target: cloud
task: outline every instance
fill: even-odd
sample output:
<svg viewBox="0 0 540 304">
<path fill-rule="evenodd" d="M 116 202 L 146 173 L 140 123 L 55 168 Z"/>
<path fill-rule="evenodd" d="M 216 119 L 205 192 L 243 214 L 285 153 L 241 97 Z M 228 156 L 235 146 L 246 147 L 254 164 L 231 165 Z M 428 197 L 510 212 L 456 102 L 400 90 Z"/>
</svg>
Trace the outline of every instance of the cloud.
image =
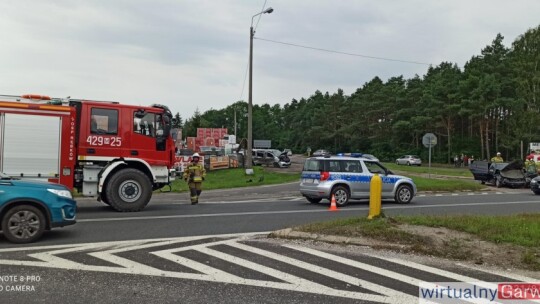
<svg viewBox="0 0 540 304">
<path fill-rule="evenodd" d="M 164 103 L 187 119 L 197 108 L 202 111 L 223 108 L 242 98 L 247 100 L 247 85 L 244 81 L 249 51 L 249 28 L 252 16 L 261 11 L 264 1 L 242 0 L 211 1 L 207 0 L 147 0 L 41 1 L 19 0 L 0 3 L 3 16 L 0 21 L 3 46 L 0 50 L 0 94 L 40 93 L 58 97 L 67 96 L 139 104 Z M 442 61 L 456 62 L 460 66 L 492 41 L 498 32 L 503 34 L 507 45 L 529 28 L 537 26 L 540 2 L 533 0 L 497 1 L 438 1 L 416 0 L 407 1 L 327 0 L 268 0 L 266 5 L 274 8 L 275 12 L 254 19 L 257 28 L 256 37 L 358 54 L 432 63 L 436 65 Z M 347 95 L 377 75 L 383 79 L 401 75 L 407 78 L 426 73 L 426 66 L 334 54 L 255 40 L 253 75 L 254 103 L 285 103 L 311 95 L 317 90 L 334 92 L 341 87 Z"/>
</svg>

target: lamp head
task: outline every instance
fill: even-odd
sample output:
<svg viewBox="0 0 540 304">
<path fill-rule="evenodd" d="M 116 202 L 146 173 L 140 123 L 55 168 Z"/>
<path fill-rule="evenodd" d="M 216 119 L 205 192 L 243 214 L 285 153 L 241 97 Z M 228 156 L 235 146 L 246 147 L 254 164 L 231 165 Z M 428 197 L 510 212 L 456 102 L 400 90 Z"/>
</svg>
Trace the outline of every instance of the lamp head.
<svg viewBox="0 0 540 304">
<path fill-rule="evenodd" d="M 273 12 L 273 8 L 271 7 L 270 7 L 264 11 L 262 12 L 264 13 L 268 13 L 269 14 Z"/>
</svg>

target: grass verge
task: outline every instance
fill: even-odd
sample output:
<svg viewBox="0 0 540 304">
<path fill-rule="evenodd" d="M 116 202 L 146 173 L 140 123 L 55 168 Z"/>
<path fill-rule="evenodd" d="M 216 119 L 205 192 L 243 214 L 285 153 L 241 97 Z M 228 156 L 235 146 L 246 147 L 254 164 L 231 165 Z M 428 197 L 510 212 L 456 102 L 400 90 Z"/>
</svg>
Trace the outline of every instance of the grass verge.
<svg viewBox="0 0 540 304">
<path fill-rule="evenodd" d="M 457 191 L 462 191 L 466 190 L 471 191 L 476 191 L 480 190 L 486 186 L 484 186 L 476 182 L 471 180 L 449 179 L 431 179 L 423 177 L 411 176 L 413 180 L 417 187 L 418 191 L 446 191 L 450 192 Z"/>
<path fill-rule="evenodd" d="M 296 174 L 271 172 L 260 166 L 253 167 L 255 174 L 253 175 L 247 176 L 243 168 L 228 169 L 222 170 L 208 171 L 203 185 L 204 190 L 223 189 L 243 187 L 263 185 L 279 184 L 283 183 L 300 181 L 300 174 Z M 189 190 L 187 184 L 181 177 L 178 177 L 172 184 L 172 192 L 181 192 Z"/>
<path fill-rule="evenodd" d="M 472 173 L 466 168 L 440 167 L 444 165 L 436 164 L 432 164 L 431 171 L 427 165 L 417 166 L 411 166 L 397 165 L 394 163 L 383 163 L 384 166 L 391 170 L 396 171 L 401 171 L 415 173 L 424 174 L 443 175 L 447 176 L 466 177 L 472 177 Z"/>
<path fill-rule="evenodd" d="M 380 218 L 373 220 L 362 218 L 341 219 L 328 222 L 315 223 L 297 227 L 293 230 L 311 233 L 351 237 L 361 237 L 379 241 L 374 247 L 406 251 L 455 259 L 472 261 L 478 264 L 486 263 L 503 266 L 512 266 L 530 270 L 540 271 L 540 213 L 503 216 L 474 216 L 470 215 L 456 216 L 401 216 L 393 218 Z"/>
</svg>

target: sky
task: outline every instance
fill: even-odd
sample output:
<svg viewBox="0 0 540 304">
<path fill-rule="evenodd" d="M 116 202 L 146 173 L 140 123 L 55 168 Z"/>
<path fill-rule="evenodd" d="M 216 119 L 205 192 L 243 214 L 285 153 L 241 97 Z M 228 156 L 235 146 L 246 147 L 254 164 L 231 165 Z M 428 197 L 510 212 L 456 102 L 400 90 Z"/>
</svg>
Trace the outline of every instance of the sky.
<svg viewBox="0 0 540 304">
<path fill-rule="evenodd" d="M 342 88 L 347 96 L 376 76 L 384 80 L 401 75 L 407 78 L 425 74 L 430 64 L 437 65 L 443 61 L 455 62 L 461 67 L 501 33 L 507 46 L 528 29 L 539 25 L 540 0 L 404 0 L 147 0 L 12 0 L 0 1 L 0 94 L 12 95 L 35 94 L 82 99 L 116 101 L 127 104 L 146 105 L 157 103 L 168 105 L 174 113 L 179 112 L 183 119 L 190 118 L 196 110 L 222 109 L 239 100 L 248 101 L 248 81 L 246 77 L 249 57 L 249 33 L 252 16 L 271 6 L 275 11 L 253 18 L 256 28 L 253 56 L 253 104 L 287 104 L 293 99 L 308 98 L 317 90 L 331 94 Z M 337 54 L 273 42 L 267 40 L 342 52 Z M 362 56 L 380 57 L 394 60 L 379 60 Z"/>
</svg>

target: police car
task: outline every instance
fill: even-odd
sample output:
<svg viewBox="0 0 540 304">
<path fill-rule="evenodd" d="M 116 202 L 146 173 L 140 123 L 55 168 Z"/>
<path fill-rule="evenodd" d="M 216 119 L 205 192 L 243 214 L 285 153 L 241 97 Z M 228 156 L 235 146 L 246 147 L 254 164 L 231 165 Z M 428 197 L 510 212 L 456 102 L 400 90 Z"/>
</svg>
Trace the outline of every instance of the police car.
<svg viewBox="0 0 540 304">
<path fill-rule="evenodd" d="M 411 178 L 392 174 L 392 172 L 376 161 L 362 157 L 359 155 L 352 154 L 349 156 L 336 155 L 338 156 L 314 157 L 306 159 L 301 177 L 300 190 L 301 194 L 310 202 L 315 204 L 320 202 L 323 199 L 330 199 L 334 194 L 337 206 L 344 206 L 348 203 L 350 199 L 368 199 L 370 191 L 370 182 L 373 175 L 378 173 L 382 180 L 382 199 L 393 199 L 398 203 L 406 204 L 411 202 L 417 192 L 417 188 Z"/>
</svg>

